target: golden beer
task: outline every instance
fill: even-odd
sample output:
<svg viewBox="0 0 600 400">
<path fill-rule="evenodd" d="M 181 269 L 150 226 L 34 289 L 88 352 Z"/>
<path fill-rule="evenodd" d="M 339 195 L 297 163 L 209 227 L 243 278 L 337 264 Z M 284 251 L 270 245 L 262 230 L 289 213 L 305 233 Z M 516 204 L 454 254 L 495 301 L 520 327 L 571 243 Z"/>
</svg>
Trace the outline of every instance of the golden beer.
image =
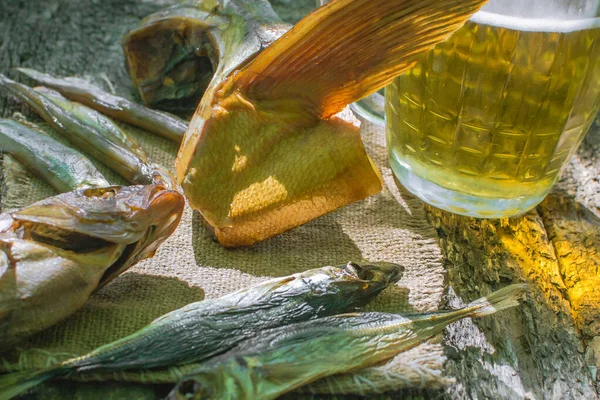
<svg viewBox="0 0 600 400">
<path fill-rule="evenodd" d="M 480 217 L 500 217 L 518 214 L 538 204 L 548 193 L 594 120 L 600 108 L 600 28 L 596 18 L 582 19 L 528 19 L 503 16 L 487 12 L 480 12 L 446 42 L 439 45 L 405 74 L 399 77 L 386 90 L 387 143 L 392 169 L 405 187 L 428 203 L 453 212 Z"/>
</svg>

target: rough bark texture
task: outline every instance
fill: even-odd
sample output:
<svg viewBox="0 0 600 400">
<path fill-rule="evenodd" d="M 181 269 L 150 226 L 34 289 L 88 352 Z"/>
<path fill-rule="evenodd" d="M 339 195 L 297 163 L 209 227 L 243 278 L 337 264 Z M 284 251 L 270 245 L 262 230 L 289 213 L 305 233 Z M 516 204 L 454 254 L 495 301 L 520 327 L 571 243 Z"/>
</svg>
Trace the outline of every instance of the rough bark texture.
<svg viewBox="0 0 600 400">
<path fill-rule="evenodd" d="M 456 294 L 465 299 L 474 299 L 507 282 L 528 282 L 532 285 L 530 294 L 519 310 L 513 310 L 498 315 L 494 318 L 460 322 L 447 327 L 447 374 L 458 378 L 456 383 L 439 396 L 446 398 L 478 398 L 598 399 L 598 378 L 597 369 L 600 365 L 600 265 L 599 174 L 600 160 L 597 155 L 600 141 L 600 130 L 597 122 L 563 174 L 553 193 L 539 206 L 524 216 L 499 220 L 479 220 L 453 215 L 426 205 L 429 219 L 438 232 L 447 267 L 448 305 L 459 306 Z"/>
</svg>

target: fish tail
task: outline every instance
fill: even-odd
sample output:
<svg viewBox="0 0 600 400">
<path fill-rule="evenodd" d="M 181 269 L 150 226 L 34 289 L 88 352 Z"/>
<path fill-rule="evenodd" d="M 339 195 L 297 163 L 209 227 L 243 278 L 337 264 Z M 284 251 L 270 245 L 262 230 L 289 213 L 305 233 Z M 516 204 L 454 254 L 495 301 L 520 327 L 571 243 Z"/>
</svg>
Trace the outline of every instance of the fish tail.
<svg viewBox="0 0 600 400">
<path fill-rule="evenodd" d="M 9 400 L 16 396 L 24 393 L 30 389 L 54 377 L 62 374 L 68 371 L 64 368 L 54 368 L 52 369 L 22 371 L 13 373 L 9 373 L 4 375 L 0 375 L 0 400 Z"/>
<path fill-rule="evenodd" d="M 487 296 L 468 304 L 462 311 L 466 311 L 473 317 L 480 317 L 490 315 L 498 311 L 501 311 L 518 305 L 520 299 L 528 288 L 528 284 L 513 284 L 494 292 Z"/>
<path fill-rule="evenodd" d="M 347 105 L 383 87 L 392 81 L 394 77 L 409 69 L 416 61 L 418 56 L 433 48 L 436 44 L 450 37 L 453 32 L 459 29 L 487 0 L 335 0 L 318 9 L 303 19 L 291 30 L 261 53 L 235 76 L 235 86 L 254 99 L 275 99 L 296 97 L 309 100 L 321 117 L 326 118 L 340 111 Z"/>
<path fill-rule="evenodd" d="M 490 315 L 502 310 L 518 305 L 520 299 L 528 287 L 528 284 L 513 284 L 472 302 L 460 309 L 453 311 L 444 311 L 432 314 L 421 315 L 414 317 L 413 321 L 431 334 L 435 334 L 444 329 L 446 325 L 468 317 L 480 317 Z"/>
</svg>

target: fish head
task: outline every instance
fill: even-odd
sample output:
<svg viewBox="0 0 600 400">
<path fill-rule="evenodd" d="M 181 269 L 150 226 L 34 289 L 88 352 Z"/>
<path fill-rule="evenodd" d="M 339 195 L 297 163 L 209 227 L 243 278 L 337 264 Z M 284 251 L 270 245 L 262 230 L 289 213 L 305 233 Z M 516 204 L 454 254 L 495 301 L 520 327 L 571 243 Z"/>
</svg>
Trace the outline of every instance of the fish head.
<svg viewBox="0 0 600 400">
<path fill-rule="evenodd" d="M 397 264 L 385 262 L 367 263 L 360 263 L 350 262 L 342 268 L 331 270 L 330 273 L 334 275 L 333 283 L 341 291 L 346 294 L 345 299 L 348 303 L 359 306 L 366 303 L 388 286 L 398 281 L 402 276 L 404 269 L 405 268 Z"/>
<path fill-rule="evenodd" d="M 105 265 L 106 270 L 101 281 L 103 285 L 140 260 L 153 255 L 158 247 L 176 228 L 181 218 L 185 202 L 182 195 L 176 191 L 165 188 L 161 183 L 152 185 L 114 186 L 77 190 L 45 199 L 10 214 L 13 221 L 9 230 L 17 234 L 20 239 L 33 241 L 54 249 L 68 258 L 82 260 L 92 253 L 97 254 L 101 249 L 119 245 L 125 249 L 117 260 L 95 261 Z"/>
<path fill-rule="evenodd" d="M 133 83 L 145 104 L 152 107 L 174 110 L 190 107 L 195 108 L 213 76 L 212 46 L 205 32 L 213 25 L 209 20 L 213 15 L 208 8 L 215 0 L 205 0 L 196 2 L 189 2 L 162 10 L 145 18 L 138 27 L 128 32 L 124 37 L 122 43 L 128 69 Z"/>
<path fill-rule="evenodd" d="M 110 281 L 142 259 L 151 256 L 157 248 L 176 228 L 183 212 L 184 202 L 182 195 L 161 185 L 156 184 L 140 186 L 116 186 L 76 190 L 46 199 L 14 212 L 0 215 L 0 340 L 2 344 L 10 343 L 48 327 L 69 316 L 83 305 L 91 293 Z"/>
</svg>

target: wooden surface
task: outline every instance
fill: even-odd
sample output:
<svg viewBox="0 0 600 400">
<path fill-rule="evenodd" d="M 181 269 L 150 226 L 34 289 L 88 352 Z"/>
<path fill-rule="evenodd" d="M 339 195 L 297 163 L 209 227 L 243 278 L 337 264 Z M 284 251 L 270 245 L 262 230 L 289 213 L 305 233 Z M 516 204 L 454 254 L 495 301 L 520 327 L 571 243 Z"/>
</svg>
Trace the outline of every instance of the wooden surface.
<svg viewBox="0 0 600 400">
<path fill-rule="evenodd" d="M 592 276 L 598 278 L 600 235 L 598 217 L 600 210 L 600 128 L 596 124 L 586 139 L 553 194 L 541 206 L 522 217 L 504 220 L 484 221 L 459 217 L 427 207 L 428 218 L 438 232 L 447 272 L 447 306 L 460 306 L 458 299 L 471 300 L 509 282 L 528 281 L 532 283 L 532 293 L 522 307 L 495 317 L 474 321 L 468 320 L 450 326 L 446 332 L 447 374 L 457 378 L 457 383 L 444 391 L 421 391 L 401 394 L 434 398 L 557 399 L 598 399 L 593 377 L 600 354 L 600 313 L 594 299 L 600 299 L 598 281 L 588 287 L 589 295 L 578 295 Z M 120 39 L 125 31 L 135 25 L 140 18 L 164 6 L 167 2 L 159 0 L 0 0 L 0 72 L 16 77 L 10 67 L 23 66 L 36 68 L 60 75 L 86 73 L 106 77 L 120 94 L 132 96 L 132 89 L 121 58 Z M 26 108 L 0 95 L 1 116 L 9 116 L 15 111 L 29 112 Z M 302 10 L 310 8 L 308 1 Z M 397 393 L 390 398 L 402 397 Z M 295 19 L 291 12 L 287 17 Z"/>
</svg>

